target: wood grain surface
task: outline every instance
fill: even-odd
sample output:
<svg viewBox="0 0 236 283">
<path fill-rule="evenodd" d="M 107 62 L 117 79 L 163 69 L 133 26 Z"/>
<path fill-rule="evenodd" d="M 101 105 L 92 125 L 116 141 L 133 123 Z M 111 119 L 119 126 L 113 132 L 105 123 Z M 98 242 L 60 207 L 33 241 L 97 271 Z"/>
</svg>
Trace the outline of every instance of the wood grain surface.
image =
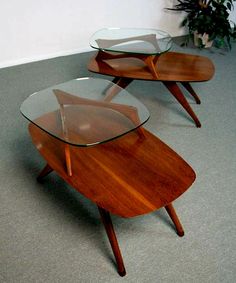
<svg viewBox="0 0 236 283">
<path fill-rule="evenodd" d="M 63 142 L 51 136 L 33 124 L 31 122 L 29 129 L 33 142 L 43 157 L 46 161 L 48 165 L 46 173 L 50 172 L 50 167 L 54 170 L 69 184 L 76 190 L 105 210 L 122 217 L 131 217 L 148 213 L 157 209 L 168 205 L 186 191 L 191 185 L 195 179 L 195 174 L 192 168 L 175 152 L 158 138 L 143 128 L 143 135 L 139 134 L 135 131 L 117 139 L 106 143 L 90 147 L 82 147 L 70 146 L 71 161 L 73 173 L 71 177 L 67 174 L 64 151 L 65 145 Z"/>
<path fill-rule="evenodd" d="M 113 53 L 108 60 L 101 60 L 101 56 L 98 51 L 89 61 L 88 66 L 89 71 L 116 77 L 123 77 L 135 79 L 148 80 L 166 81 L 185 82 L 197 82 L 210 80 L 214 74 L 214 66 L 211 60 L 206 57 L 202 56 L 188 54 L 175 52 L 168 52 L 161 55 L 157 57 L 156 67 L 157 77 L 154 77 L 150 71 L 147 65 L 144 61 L 137 58 L 132 58 L 132 54 L 130 57 L 117 59 L 112 59 Z M 116 58 L 117 54 L 113 57 Z"/>
<path fill-rule="evenodd" d="M 163 54 L 155 56 L 147 56 L 136 54 L 123 54 L 99 51 L 90 60 L 88 66 L 89 71 L 115 77 L 113 81 L 118 85 L 124 88 L 130 84 L 135 79 L 144 80 L 161 81 L 169 91 L 177 100 L 192 118 L 197 127 L 201 127 L 201 123 L 179 87 L 177 83 L 180 82 L 194 98 L 197 104 L 200 104 L 200 100 L 190 84 L 190 82 L 201 82 L 210 80 L 214 74 L 214 66 L 210 59 L 206 57 L 182 53 L 172 52 L 167 52 Z"/>
</svg>

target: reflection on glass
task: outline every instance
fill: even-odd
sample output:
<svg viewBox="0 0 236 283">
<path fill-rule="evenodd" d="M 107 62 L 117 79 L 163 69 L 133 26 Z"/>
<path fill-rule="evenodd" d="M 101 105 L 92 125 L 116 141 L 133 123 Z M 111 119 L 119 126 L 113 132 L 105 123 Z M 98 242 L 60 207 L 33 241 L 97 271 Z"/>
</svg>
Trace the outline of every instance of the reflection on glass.
<svg viewBox="0 0 236 283">
<path fill-rule="evenodd" d="M 24 116 L 36 125 L 53 136 L 60 139 L 69 144 L 81 146 L 89 146 L 111 140 L 131 131 L 143 124 L 149 117 L 149 113 L 145 106 L 123 89 L 106 80 L 87 78 L 73 80 L 39 92 L 32 95 L 25 100 L 21 107 L 21 111 Z"/>
<path fill-rule="evenodd" d="M 131 53 L 151 55 L 155 55 L 160 54 L 167 51 L 171 48 L 172 41 L 170 35 L 163 31 L 152 29 L 126 29 L 122 28 L 120 29 L 103 29 L 98 31 L 94 34 L 90 40 L 90 44 L 93 48 L 105 51 L 109 51 L 127 53 Z"/>
</svg>

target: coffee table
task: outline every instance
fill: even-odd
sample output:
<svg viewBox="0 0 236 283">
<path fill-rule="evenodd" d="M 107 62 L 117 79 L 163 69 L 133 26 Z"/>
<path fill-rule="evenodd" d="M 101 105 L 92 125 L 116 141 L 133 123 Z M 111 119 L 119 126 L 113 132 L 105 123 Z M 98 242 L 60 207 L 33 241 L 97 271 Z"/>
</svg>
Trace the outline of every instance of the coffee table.
<svg viewBox="0 0 236 283">
<path fill-rule="evenodd" d="M 170 35 L 163 31 L 152 29 L 128 29 L 122 28 L 120 29 L 103 29 L 96 32 L 90 39 L 90 45 L 99 51 L 90 59 L 88 66 L 89 71 L 101 74 L 115 77 L 113 82 L 124 88 L 128 86 L 134 79 L 142 80 L 161 81 L 187 112 L 194 121 L 197 127 L 201 127 L 201 123 L 177 83 L 181 83 L 195 100 L 197 104 L 202 103 L 190 84 L 190 82 L 201 82 L 210 80 L 214 74 L 214 65 L 207 57 L 182 53 L 173 52 L 169 52 L 172 43 Z"/>
<path fill-rule="evenodd" d="M 38 180 L 40 181 L 48 174 L 54 170 L 62 179 L 80 193 L 95 203 L 97 206 L 114 254 L 117 263 L 118 273 L 123 277 L 126 273 L 122 257 L 111 219 L 110 213 L 126 218 L 146 214 L 164 207 L 173 221 L 178 235 L 183 237 L 184 231 L 173 207 L 172 202 L 186 191 L 191 185 L 195 179 L 195 174 L 192 168 L 174 151 L 159 139 L 141 126 L 149 119 L 149 112 L 143 104 L 125 90 L 107 80 L 88 78 L 81 78 L 51 87 L 33 94 L 24 101 L 21 106 L 21 112 L 29 121 L 29 131 L 34 144 L 46 162 L 46 165 L 39 175 Z"/>
</svg>

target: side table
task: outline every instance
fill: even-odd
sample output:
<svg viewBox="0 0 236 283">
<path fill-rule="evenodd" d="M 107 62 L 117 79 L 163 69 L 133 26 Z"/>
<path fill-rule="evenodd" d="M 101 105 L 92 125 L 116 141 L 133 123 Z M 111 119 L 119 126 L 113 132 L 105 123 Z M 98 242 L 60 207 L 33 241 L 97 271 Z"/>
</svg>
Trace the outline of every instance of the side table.
<svg viewBox="0 0 236 283">
<path fill-rule="evenodd" d="M 41 180 L 50 172 L 54 171 L 77 191 L 95 203 L 97 206 L 114 254 L 117 263 L 118 273 L 123 277 L 126 273 L 124 263 L 112 223 L 110 213 L 126 218 L 146 214 L 164 207 L 175 225 L 178 236 L 184 236 L 184 230 L 171 203 L 186 191 L 195 180 L 195 174 L 192 168 L 174 151 L 154 135 L 140 126 L 149 119 L 149 113 L 145 106 L 125 90 L 107 80 L 84 78 L 64 83 L 35 93 L 27 98 L 21 105 L 21 112 L 29 121 L 29 131 L 33 142 L 39 152 L 46 161 L 46 165 L 39 175 L 37 180 Z"/>
<path fill-rule="evenodd" d="M 134 79 L 142 80 L 161 81 L 187 112 L 194 121 L 197 127 L 201 127 L 201 123 L 188 102 L 178 84 L 180 82 L 193 97 L 198 105 L 201 101 L 189 82 L 201 82 L 210 80 L 214 74 L 214 66 L 210 59 L 206 57 L 174 52 L 169 52 L 171 45 L 171 37 L 163 31 L 152 29 L 126 29 L 103 29 L 96 32 L 90 39 L 90 45 L 99 51 L 90 60 L 88 64 L 88 70 L 97 73 L 114 77 L 113 82 L 124 88 L 128 86 Z"/>
</svg>

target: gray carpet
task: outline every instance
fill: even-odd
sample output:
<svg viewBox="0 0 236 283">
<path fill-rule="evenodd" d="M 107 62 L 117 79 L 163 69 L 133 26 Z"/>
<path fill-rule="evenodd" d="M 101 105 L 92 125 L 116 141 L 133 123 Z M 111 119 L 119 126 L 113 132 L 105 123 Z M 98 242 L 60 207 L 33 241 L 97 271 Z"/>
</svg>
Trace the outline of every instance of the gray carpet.
<svg viewBox="0 0 236 283">
<path fill-rule="evenodd" d="M 20 104 L 30 94 L 46 87 L 78 77 L 90 75 L 86 69 L 86 63 L 91 54 L 87 53 L 33 63 L 0 70 L 0 123 L 1 127 L 0 168 L 1 185 L 0 190 L 0 282 L 69 282 L 228 282 L 236 282 L 236 195 L 235 191 L 236 177 L 236 99 L 235 95 L 236 83 L 236 45 L 229 53 L 216 50 L 200 50 L 189 48 L 183 49 L 177 46 L 173 49 L 185 52 L 206 55 L 213 60 L 216 70 L 214 78 L 206 83 L 197 83 L 193 85 L 202 100 L 202 105 L 196 105 L 190 96 L 186 95 L 202 124 L 202 128 L 197 129 L 181 107 L 160 83 L 135 81 L 127 89 L 143 102 L 150 109 L 151 117 L 146 127 L 177 151 L 196 170 L 197 178 L 190 190 L 174 203 L 185 230 L 185 237 L 181 238 L 177 236 L 169 219 L 164 210 L 160 210 L 151 214 L 131 219 L 112 218 L 115 227 L 127 270 L 127 276 L 121 279 L 116 272 L 113 256 L 95 205 L 73 190 L 54 174 L 49 175 L 41 185 L 34 180 L 44 164 L 42 159 L 31 143 L 27 130 L 27 122 L 19 113 Z"/>
</svg>

